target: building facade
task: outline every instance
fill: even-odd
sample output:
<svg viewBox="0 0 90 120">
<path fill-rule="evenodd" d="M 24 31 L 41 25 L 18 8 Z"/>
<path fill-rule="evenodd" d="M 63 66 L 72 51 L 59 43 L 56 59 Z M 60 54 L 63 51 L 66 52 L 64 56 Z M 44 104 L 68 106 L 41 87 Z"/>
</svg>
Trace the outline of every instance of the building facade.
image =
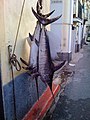
<svg viewBox="0 0 90 120">
<path fill-rule="evenodd" d="M 3 113 L 2 112 L 2 117 L 3 119 L 3 115 L 6 120 L 14 120 L 17 116 L 17 120 L 21 120 L 25 115 L 32 107 L 35 102 L 37 101 L 36 84 L 34 80 L 32 82 L 32 79 L 23 69 L 19 72 L 14 69 L 16 68 L 13 68 L 14 79 L 14 83 L 13 85 L 13 80 L 11 67 L 9 63 L 9 59 L 8 46 L 11 45 L 11 47 L 12 51 L 14 49 L 16 34 L 17 36 L 17 29 L 18 31 L 17 42 L 15 50 L 15 53 L 19 62 L 23 66 L 20 60 L 20 56 L 28 62 L 29 61 L 30 53 L 30 46 L 27 41 L 28 41 L 28 33 L 29 33 L 33 34 L 36 24 L 36 19 L 32 13 L 31 8 L 32 6 L 35 10 L 37 1 L 36 0 L 32 0 L 32 1 L 27 0 L 23 2 L 23 0 L 13 0 L 15 1 L 9 0 L 1 0 L 0 5 L 0 36 L 0 68 L 1 66 L 0 75 L 0 92 L 1 90 L 0 97 L 1 99 L 0 104 L 0 108 Z M 43 3 L 43 10 L 42 10 L 44 14 L 49 12 L 55 9 L 55 13 L 50 17 L 52 18 L 58 16 L 62 14 L 62 17 L 56 22 L 47 27 L 48 31 L 50 47 L 51 52 L 52 60 L 58 59 L 61 61 L 66 59 L 69 63 L 74 55 L 74 54 L 80 50 L 82 46 L 86 41 L 87 35 L 87 31 L 89 31 L 90 29 L 90 9 L 89 2 L 86 0 L 44 0 Z M 39 92 L 40 96 L 42 95 L 46 88 L 46 87 L 42 81 L 39 81 Z M 20 21 L 19 31 L 18 28 L 19 22 L 21 16 L 21 23 Z M 21 10 L 23 10 L 22 14 L 21 15 Z"/>
</svg>

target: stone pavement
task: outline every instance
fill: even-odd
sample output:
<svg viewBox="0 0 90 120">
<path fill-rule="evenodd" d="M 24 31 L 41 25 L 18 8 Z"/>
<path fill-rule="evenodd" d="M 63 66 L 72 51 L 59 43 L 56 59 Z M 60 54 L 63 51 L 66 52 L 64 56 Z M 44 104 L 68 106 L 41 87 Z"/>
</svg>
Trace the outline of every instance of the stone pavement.
<svg viewBox="0 0 90 120">
<path fill-rule="evenodd" d="M 70 65 L 75 64 L 75 67 L 74 65 L 73 69 L 75 72 L 74 76 L 70 77 L 69 76 L 69 81 L 66 87 L 64 92 L 59 96 L 59 99 L 55 108 L 54 112 L 51 113 L 49 117 L 45 118 L 48 120 L 90 120 L 90 44 L 86 46 L 83 46 L 83 49 L 79 52 L 81 53 L 77 53 L 77 54 L 73 60 L 71 61 Z"/>
</svg>

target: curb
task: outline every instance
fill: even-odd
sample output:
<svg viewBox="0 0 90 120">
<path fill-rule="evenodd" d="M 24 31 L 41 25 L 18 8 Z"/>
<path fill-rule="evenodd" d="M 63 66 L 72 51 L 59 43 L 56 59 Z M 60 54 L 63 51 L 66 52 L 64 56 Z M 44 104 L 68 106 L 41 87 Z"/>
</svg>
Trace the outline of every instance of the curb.
<svg viewBox="0 0 90 120">
<path fill-rule="evenodd" d="M 25 116 L 23 119 L 24 120 L 40 120 L 44 117 L 51 105 L 53 101 L 53 98 L 50 90 L 48 86 L 47 88 L 40 98 L 39 101 L 36 102 L 31 109 Z M 53 93 L 55 98 L 56 96 L 60 90 L 60 86 L 59 85 L 57 86 L 53 84 Z"/>
<path fill-rule="evenodd" d="M 48 86 L 46 89 L 40 97 L 38 102 L 37 100 L 36 102 L 30 110 L 25 116 L 22 120 L 42 120 L 46 114 L 47 112 L 50 108 L 54 100 L 51 92 Z M 52 90 L 54 95 L 55 98 L 60 91 L 61 87 L 61 85 L 57 85 L 53 84 L 52 86 Z M 61 69 L 62 69 L 66 66 L 67 62 L 65 64 Z"/>
</svg>

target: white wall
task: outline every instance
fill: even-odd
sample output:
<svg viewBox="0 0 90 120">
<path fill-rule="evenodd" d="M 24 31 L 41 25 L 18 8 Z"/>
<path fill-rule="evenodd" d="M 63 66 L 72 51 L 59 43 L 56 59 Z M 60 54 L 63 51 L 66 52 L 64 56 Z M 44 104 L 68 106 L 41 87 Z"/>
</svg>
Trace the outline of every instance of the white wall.
<svg viewBox="0 0 90 120">
<path fill-rule="evenodd" d="M 14 119 L 14 107 L 13 102 L 14 104 L 13 97 L 13 84 L 11 74 L 11 69 L 9 64 L 8 51 L 8 45 L 10 45 L 14 46 L 15 38 L 19 21 L 22 5 L 23 0 L 1 0 L 0 3 L 0 43 L 1 63 L 2 81 L 3 96 L 4 106 L 5 116 L 7 119 L 8 120 Z M 36 6 L 36 2 L 38 1 L 34 0 L 30 1 L 31 0 L 26 0 L 25 3 L 24 9 L 21 21 L 19 33 L 17 39 L 17 43 L 15 53 L 21 65 L 20 57 L 22 57 L 28 61 L 28 60 L 30 49 L 29 50 L 26 44 L 26 39 L 28 36 L 29 31 L 32 35 L 35 28 L 36 23 L 36 19 L 32 13 L 31 8 L 31 7 L 35 8 Z M 32 97 L 34 95 L 35 97 L 35 94 L 32 86 L 33 86 L 28 79 L 28 77 L 25 78 L 24 79 L 25 75 L 23 75 L 22 80 L 20 76 L 16 81 L 16 79 L 14 80 L 15 84 L 14 92 L 16 93 L 14 98 L 18 100 L 16 100 L 17 112 L 19 118 L 23 117 L 27 111 L 28 110 L 29 110 L 33 100 L 36 98 Z M 14 77 L 19 76 L 17 75 L 22 75 L 21 73 L 24 72 L 22 68 L 22 71 L 18 72 L 14 69 Z M 32 96 L 31 94 L 31 88 L 32 89 Z M 29 100 L 33 99 L 32 101 Z M 19 111 L 23 110 L 22 111 L 22 112 Z M 27 78 L 27 80 L 25 79 Z M 31 99 L 30 98 L 31 95 Z"/>
<path fill-rule="evenodd" d="M 71 45 L 72 31 L 73 16 L 73 0 L 67 0 L 69 1 L 63 0 L 63 16 L 62 20 L 63 22 L 62 35 L 61 48 L 62 52 L 66 52 L 70 53 L 71 51 Z"/>
<path fill-rule="evenodd" d="M 82 26 L 80 22 L 79 25 L 79 29 L 78 33 L 79 31 L 78 35 L 79 33 L 78 38 L 78 44 L 80 45 L 81 44 L 82 34 Z"/>
<path fill-rule="evenodd" d="M 76 38 L 76 27 L 73 31 L 72 29 L 72 47 L 71 52 L 72 50 L 72 55 L 74 55 L 75 51 Z"/>
<path fill-rule="evenodd" d="M 10 67 L 8 63 L 8 45 L 12 45 L 13 47 L 15 40 L 15 38 L 16 34 L 19 21 L 21 9 L 22 7 L 22 2 L 24 1 L 20 0 L 19 1 L 15 0 L 16 1 L 9 0 L 9 3 L 8 0 L 5 0 L 4 3 L 0 9 L 4 9 L 4 12 L 2 13 L 4 17 L 3 21 L 2 21 L 3 23 L 3 29 L 1 28 L 2 32 L 1 31 L 0 33 L 5 35 L 1 36 L 0 37 L 4 37 L 4 41 L 2 38 L 0 38 L 2 42 L 1 50 L 2 52 L 1 63 L 2 61 L 2 71 L 3 83 L 5 83 L 5 84 L 10 81 L 11 77 L 10 73 L 11 75 Z M 36 0 L 31 1 L 31 2 L 28 0 L 25 3 L 24 9 L 21 22 L 19 33 L 18 35 L 16 49 L 15 53 L 17 56 L 17 58 L 20 62 L 19 58 L 22 57 L 27 59 L 26 57 L 27 55 L 22 53 L 28 53 L 25 50 L 25 40 L 27 37 L 29 32 L 32 33 L 33 33 L 35 26 L 36 23 L 35 22 L 36 20 L 33 14 L 32 15 L 31 7 L 35 7 L 36 1 Z M 20 73 L 15 71 L 16 76 L 17 75 L 20 74 Z M 3 34 L 2 31 L 3 33 L 3 31 L 4 28 L 5 29 Z M 0 17 L 2 17 L 1 15 Z"/>
<path fill-rule="evenodd" d="M 52 22 L 50 29 L 51 27 L 51 32 L 49 36 L 50 36 L 50 35 L 54 37 L 50 37 L 50 42 L 51 50 L 51 54 L 53 59 L 57 57 L 57 52 L 60 52 L 61 50 L 61 44 L 62 30 L 62 16 L 59 20 L 53 23 Z M 52 14 L 51 18 L 56 17 L 62 14 L 63 17 L 62 9 L 63 5 L 63 4 L 62 0 L 51 0 L 50 9 L 50 11 L 54 10 L 56 11 Z"/>
</svg>

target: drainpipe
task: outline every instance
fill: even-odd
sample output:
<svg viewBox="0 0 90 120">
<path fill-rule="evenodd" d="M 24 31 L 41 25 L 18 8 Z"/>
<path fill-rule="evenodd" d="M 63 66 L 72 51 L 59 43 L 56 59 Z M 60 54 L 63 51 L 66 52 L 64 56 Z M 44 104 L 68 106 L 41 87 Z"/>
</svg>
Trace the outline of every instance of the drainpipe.
<svg viewBox="0 0 90 120">
<path fill-rule="evenodd" d="M 62 16 L 63 14 L 62 19 L 62 25 L 63 23 L 62 28 L 62 36 L 61 45 L 61 49 L 60 58 L 63 60 L 67 60 L 68 62 L 72 59 L 71 46 L 72 31 L 73 17 L 73 2 L 74 4 L 73 0 L 63 0 L 63 9 Z"/>
<path fill-rule="evenodd" d="M 83 24 L 79 23 L 79 35 L 78 38 L 79 36 L 78 40 L 79 48 L 80 49 L 81 44 L 82 32 L 82 25 Z"/>
</svg>

